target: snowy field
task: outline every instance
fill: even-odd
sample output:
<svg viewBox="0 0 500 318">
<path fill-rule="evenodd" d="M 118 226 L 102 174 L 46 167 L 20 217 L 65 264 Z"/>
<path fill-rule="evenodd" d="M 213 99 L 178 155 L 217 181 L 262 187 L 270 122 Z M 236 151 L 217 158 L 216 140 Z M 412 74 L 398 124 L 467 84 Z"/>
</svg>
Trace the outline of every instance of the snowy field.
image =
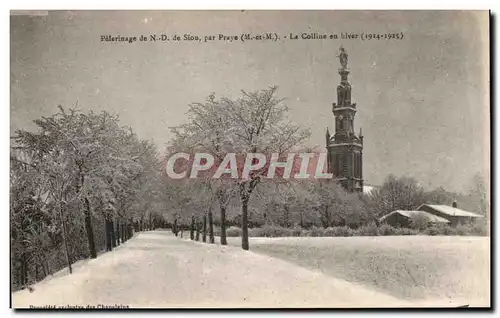
<svg viewBox="0 0 500 318">
<path fill-rule="evenodd" d="M 26 290 L 13 293 L 13 306 L 17 308 L 52 306 L 96 307 L 103 306 L 127 306 L 131 308 L 232 307 L 385 307 L 444 306 L 457 306 L 463 304 L 463 299 L 413 297 L 419 292 L 405 299 L 388 288 L 369 282 L 370 271 L 380 265 L 364 264 L 369 259 L 385 259 L 376 255 L 378 250 L 372 250 L 372 246 L 382 247 L 378 240 L 386 238 L 335 238 L 251 239 L 251 251 L 244 251 L 236 246 L 211 245 L 177 238 L 164 230 L 139 234 L 112 252 L 100 255 L 97 259 L 76 263 L 73 275 L 61 273 L 36 284 L 32 293 Z M 405 238 L 394 238 L 396 243 L 386 247 L 394 258 L 386 260 L 386 267 L 393 260 L 400 262 L 408 255 L 401 252 L 408 243 L 397 241 Z M 436 248 L 436 257 L 440 258 L 441 252 L 456 245 L 451 238 L 440 246 L 427 246 L 427 250 Z M 463 244 L 474 250 L 484 244 L 471 239 L 472 243 L 459 243 L 456 249 L 461 251 Z M 349 261 L 331 263 L 342 256 L 351 257 L 353 253 L 360 256 Z M 347 239 L 358 252 L 347 252 Z M 412 268 L 417 266 L 411 257 L 405 263 Z M 355 268 L 369 268 L 360 272 L 355 280 Z M 238 240 L 230 238 L 230 244 L 239 244 Z M 417 255 L 425 254 L 415 246 Z M 389 272 L 401 270 L 396 265 Z M 355 267 L 349 269 L 342 268 L 350 264 Z M 432 267 L 441 267 L 441 262 Z M 469 280 L 478 279 L 477 275 Z M 466 302 L 472 304 L 469 298 Z"/>
<path fill-rule="evenodd" d="M 468 304 L 478 306 L 490 306 L 490 239 L 485 237 L 433 236 L 383 236 L 381 237 L 327 237 L 281 238 L 250 238 L 251 251 L 279 258 L 309 269 L 317 271 L 329 276 L 360 284 L 401 299 L 423 303 L 433 303 Z M 240 246 L 240 238 L 229 238 L 229 245 Z"/>
</svg>

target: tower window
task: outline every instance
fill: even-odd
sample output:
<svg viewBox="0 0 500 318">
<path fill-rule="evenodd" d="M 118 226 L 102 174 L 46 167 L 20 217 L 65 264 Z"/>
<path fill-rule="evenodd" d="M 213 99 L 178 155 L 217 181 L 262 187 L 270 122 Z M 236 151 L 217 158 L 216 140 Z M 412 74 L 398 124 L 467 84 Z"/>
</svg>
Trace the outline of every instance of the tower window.
<svg viewBox="0 0 500 318">
<path fill-rule="evenodd" d="M 347 174 L 348 170 L 348 163 L 347 156 L 343 155 L 345 156 L 342 156 L 342 174 L 345 175 Z"/>
<path fill-rule="evenodd" d="M 340 175 L 342 165 L 341 158 L 342 160 L 342 156 L 338 154 L 336 154 L 335 163 L 335 175 L 338 176 Z"/>
</svg>

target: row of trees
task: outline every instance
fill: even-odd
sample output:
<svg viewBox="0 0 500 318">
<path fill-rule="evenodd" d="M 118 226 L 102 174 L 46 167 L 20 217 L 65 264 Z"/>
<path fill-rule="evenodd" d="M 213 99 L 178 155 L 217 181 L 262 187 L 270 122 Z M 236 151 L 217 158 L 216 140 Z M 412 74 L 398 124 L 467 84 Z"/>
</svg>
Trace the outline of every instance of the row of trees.
<svg viewBox="0 0 500 318">
<path fill-rule="evenodd" d="M 389 176 L 381 187 L 376 188 L 369 194 L 347 192 L 332 180 L 285 180 L 278 175 L 272 179 L 262 178 L 266 169 L 251 172 L 248 179 L 212 179 L 210 175 L 196 179 L 179 180 L 170 185 L 170 195 L 176 207 L 174 218 L 181 224 L 190 224 L 193 231 L 202 227 L 205 219 L 215 220 L 220 227 L 221 243 L 226 244 L 226 228 L 228 223 L 240 226 L 242 230 L 242 249 L 249 249 L 248 238 L 248 227 L 274 223 L 283 226 L 299 225 L 303 227 L 314 225 L 326 227 L 344 225 L 354 228 L 372 222 L 377 223 L 380 217 L 397 209 L 412 210 L 424 203 L 445 204 L 450 205 L 455 200 L 468 203 L 474 201 L 480 204 L 465 204 L 464 208 L 484 214 L 489 210 L 485 184 L 479 177 L 475 178 L 473 190 L 467 195 L 448 192 L 441 188 L 428 191 L 414 178 Z M 174 137 L 169 145 L 166 157 L 179 152 L 189 153 L 204 152 L 215 156 L 215 166 L 228 164 L 222 160 L 228 152 L 243 155 L 253 153 L 277 153 L 282 157 L 292 150 L 306 149 L 303 144 L 310 132 L 292 123 L 286 118 L 287 108 L 282 99 L 276 96 L 277 87 L 271 88 L 252 93 L 243 92 L 239 99 L 220 98 L 210 95 L 204 103 L 194 103 L 189 107 L 187 124 L 173 128 Z M 220 215 L 213 215 L 213 210 L 218 210 Z"/>
<path fill-rule="evenodd" d="M 160 170 L 156 147 L 151 142 L 140 140 L 130 128 L 120 126 L 118 118 L 105 112 L 99 113 L 86 113 L 72 109 L 66 110 L 59 106 L 59 112 L 52 116 L 35 120 L 36 131 L 18 130 L 12 138 L 11 145 L 10 211 L 11 221 L 11 255 L 14 286 L 20 287 L 60 269 L 66 265 L 72 273 L 71 263 L 86 258 L 96 258 L 99 250 L 110 250 L 132 236 L 134 230 L 150 229 L 165 222 L 161 213 L 165 206 Z"/>
<path fill-rule="evenodd" d="M 367 194 L 346 192 L 340 185 L 332 181 L 320 180 L 310 180 L 292 183 L 279 183 L 263 182 L 254 193 L 255 199 L 250 202 L 248 209 L 248 227 L 272 226 L 309 228 L 313 226 L 326 228 L 340 226 L 347 226 L 353 229 L 372 223 L 378 224 L 378 219 L 384 215 L 395 210 L 415 210 L 422 204 L 438 204 L 451 205 L 455 200 L 463 209 L 488 216 L 489 206 L 487 200 L 483 199 L 486 193 L 482 190 L 485 184 L 480 178 L 475 177 L 469 191 L 465 194 L 450 192 L 441 188 L 426 190 L 417 180 L 407 177 L 396 177 L 390 174 L 380 187 L 374 188 Z M 234 196 L 225 207 L 224 216 L 226 220 L 221 220 L 217 207 L 211 207 L 210 212 L 214 211 L 213 220 L 216 228 L 222 227 L 221 234 L 225 238 L 225 228 L 231 226 L 242 227 L 241 205 L 238 197 Z M 176 215 L 180 226 L 183 221 L 188 230 L 193 219 L 194 230 L 203 229 L 204 211 L 208 210 L 209 205 L 197 210 L 193 204 L 183 210 L 179 209 Z M 210 200 L 210 194 L 197 192 L 186 189 L 186 193 L 197 193 L 198 200 Z M 195 184 L 192 180 L 183 187 Z M 200 207 L 204 206 L 201 202 Z"/>
</svg>

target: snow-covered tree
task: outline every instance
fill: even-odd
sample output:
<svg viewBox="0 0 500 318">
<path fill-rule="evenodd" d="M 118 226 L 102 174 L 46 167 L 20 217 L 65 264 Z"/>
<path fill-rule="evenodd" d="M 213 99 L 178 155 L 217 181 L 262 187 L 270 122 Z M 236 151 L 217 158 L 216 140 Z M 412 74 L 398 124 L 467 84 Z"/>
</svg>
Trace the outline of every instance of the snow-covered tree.
<svg viewBox="0 0 500 318">
<path fill-rule="evenodd" d="M 389 175 L 381 187 L 372 191 L 369 201 L 370 208 L 374 216 L 378 218 L 386 214 L 399 209 L 402 210 L 413 210 L 415 209 L 426 201 L 426 196 L 425 191 L 418 181 L 413 178 L 407 177 L 403 177 L 397 178 L 393 175 Z"/>
<path fill-rule="evenodd" d="M 189 145 L 193 150 L 203 149 L 208 150 L 216 157 L 215 166 L 221 165 L 227 153 L 235 153 L 238 157 L 247 158 L 248 154 L 258 153 L 268 155 L 275 153 L 282 155 L 301 144 L 309 136 L 309 132 L 290 122 L 286 117 L 288 109 L 283 99 L 276 96 L 277 87 L 252 92 L 242 91 L 242 96 L 236 99 L 224 98 L 216 99 L 214 95 L 209 96 L 205 103 L 197 103 L 190 105 L 188 113 L 189 119 L 188 123 L 174 129 L 176 144 Z M 219 202 L 228 203 L 236 188 L 241 203 L 242 215 L 242 248 L 248 251 L 248 206 L 253 192 L 264 176 L 266 169 L 250 171 L 248 177 L 236 179 L 222 179 L 218 194 Z M 225 211 L 225 206 L 221 203 L 221 214 Z M 240 164 L 238 171 L 244 170 Z M 252 160 L 252 164 L 257 162 Z"/>
<path fill-rule="evenodd" d="M 306 199 L 306 203 L 311 208 L 319 213 L 322 225 L 326 228 L 332 226 L 343 226 L 356 227 L 368 221 L 369 219 L 364 204 L 357 193 L 350 193 L 343 189 L 342 186 L 333 180 L 311 180 L 309 183 L 309 195 Z"/>
<path fill-rule="evenodd" d="M 49 237 L 60 237 L 63 242 L 66 262 L 71 271 L 71 263 L 86 256 L 82 248 L 88 247 L 88 254 L 94 259 L 97 255 L 96 239 L 103 237 L 99 233 L 104 233 L 107 250 L 116 245 L 120 234 L 122 239 L 132 236 L 132 221 L 138 210 L 147 210 L 151 225 L 153 216 L 158 219 L 161 201 L 160 167 L 157 158 L 157 148 L 150 142 L 142 141 L 128 128 L 119 125 L 118 117 L 104 112 L 98 114 L 91 111 L 87 113 L 72 109 L 66 110 L 59 106 L 59 111 L 52 116 L 34 120 L 37 127 L 36 131 L 18 130 L 12 138 L 11 155 L 11 194 L 14 198 L 11 205 L 11 216 L 14 220 L 18 219 L 21 203 L 31 199 L 36 204 L 36 208 L 30 210 L 29 214 L 34 216 L 39 210 L 47 215 L 47 220 L 37 227 L 38 233 L 48 233 Z M 95 225 L 99 228 L 104 220 L 104 231 L 95 233 Z M 81 228 L 85 234 L 87 244 L 80 240 L 82 233 Z M 153 205 L 152 209 L 144 209 L 146 204 Z M 27 246 L 23 243 L 22 248 L 26 250 Z M 13 229 L 17 228 L 14 222 Z"/>
</svg>

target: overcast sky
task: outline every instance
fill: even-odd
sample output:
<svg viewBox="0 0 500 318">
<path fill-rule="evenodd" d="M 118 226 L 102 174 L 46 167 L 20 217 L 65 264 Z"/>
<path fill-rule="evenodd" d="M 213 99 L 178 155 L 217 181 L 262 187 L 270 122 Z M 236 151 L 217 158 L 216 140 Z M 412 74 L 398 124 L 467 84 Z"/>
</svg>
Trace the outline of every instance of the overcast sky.
<svg viewBox="0 0 500 318">
<path fill-rule="evenodd" d="M 475 173 L 489 171 L 489 115 L 488 12 L 394 12 L 311 11 L 227 12 L 62 11 L 43 16 L 11 16 L 11 132 L 18 128 L 33 129 L 32 120 L 56 112 L 59 104 L 69 108 L 78 101 L 79 110 L 106 110 L 119 114 L 123 123 L 131 126 L 142 138 L 153 139 L 160 148 L 170 140 L 169 127 L 179 125 L 186 120 L 185 113 L 190 102 L 202 101 L 211 93 L 237 98 L 241 89 L 250 91 L 276 85 L 280 86 L 279 95 L 287 98 L 292 120 L 312 130 L 310 144 L 324 147 L 326 126 L 334 130 L 331 105 L 336 99 L 336 86 L 339 82 L 337 52 L 341 44 L 348 50 L 353 102 L 357 103 L 358 111 L 355 121 L 356 133 L 362 126 L 364 137 L 364 176 L 367 184 L 381 184 L 388 174 L 413 176 L 430 188 L 442 186 L 450 190 L 467 190 Z M 291 40 L 274 42 L 150 43 L 101 43 L 101 35 L 137 36 L 144 34 L 236 35 L 277 31 L 282 37 L 291 33 L 317 33 L 404 32 L 404 39 L 400 41 L 372 40 Z"/>
</svg>

